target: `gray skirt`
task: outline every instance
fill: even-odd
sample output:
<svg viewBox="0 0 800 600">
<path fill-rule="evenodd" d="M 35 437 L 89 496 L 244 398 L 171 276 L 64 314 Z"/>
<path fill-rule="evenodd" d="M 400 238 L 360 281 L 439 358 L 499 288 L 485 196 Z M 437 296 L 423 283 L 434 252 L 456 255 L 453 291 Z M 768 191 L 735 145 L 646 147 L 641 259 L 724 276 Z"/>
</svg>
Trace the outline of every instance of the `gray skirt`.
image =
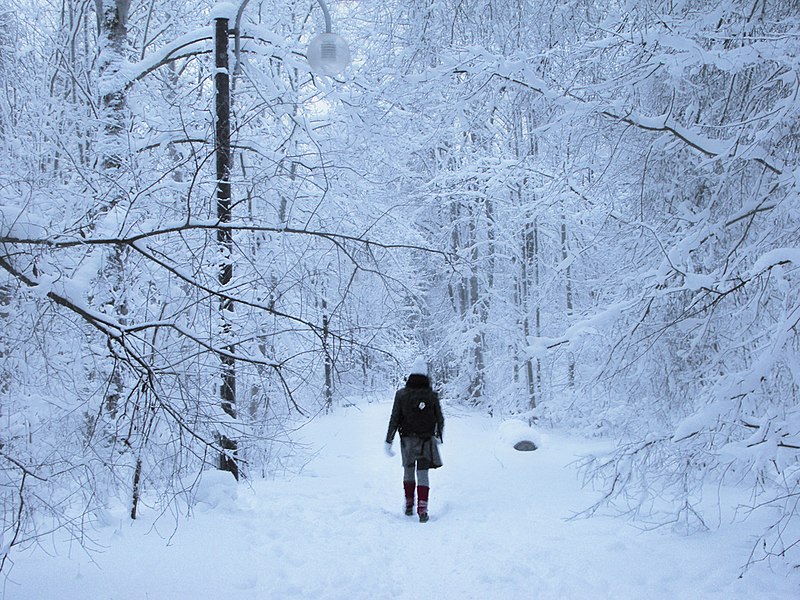
<svg viewBox="0 0 800 600">
<path fill-rule="evenodd" d="M 401 436 L 401 450 L 402 462 L 404 467 L 412 467 L 416 465 L 417 469 L 421 470 L 434 469 L 441 467 L 443 464 L 439 453 L 437 441 L 432 437 Z"/>
</svg>

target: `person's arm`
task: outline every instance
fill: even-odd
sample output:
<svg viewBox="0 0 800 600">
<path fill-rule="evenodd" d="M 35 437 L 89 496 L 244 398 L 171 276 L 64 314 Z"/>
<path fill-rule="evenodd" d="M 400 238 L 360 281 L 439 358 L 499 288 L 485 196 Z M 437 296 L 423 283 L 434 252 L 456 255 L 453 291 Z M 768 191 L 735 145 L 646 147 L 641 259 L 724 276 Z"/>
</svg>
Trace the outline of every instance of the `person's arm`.
<svg viewBox="0 0 800 600">
<path fill-rule="evenodd" d="M 388 444 L 392 444 L 395 434 L 399 427 L 401 414 L 400 403 L 400 392 L 398 391 L 395 395 L 393 406 L 390 418 L 385 442 Z"/>
<path fill-rule="evenodd" d="M 439 440 L 439 441 L 443 443 L 443 437 L 444 419 L 438 395 L 438 393 L 434 392 L 434 396 L 435 400 L 434 405 L 434 412 L 436 420 L 435 435 Z"/>
</svg>

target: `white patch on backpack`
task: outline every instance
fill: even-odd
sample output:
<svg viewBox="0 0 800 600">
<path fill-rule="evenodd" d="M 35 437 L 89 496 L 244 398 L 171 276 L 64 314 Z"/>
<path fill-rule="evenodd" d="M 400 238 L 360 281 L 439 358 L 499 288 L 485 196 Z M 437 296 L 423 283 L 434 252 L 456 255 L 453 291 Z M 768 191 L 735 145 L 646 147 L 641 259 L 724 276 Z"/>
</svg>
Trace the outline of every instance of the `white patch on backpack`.
<svg viewBox="0 0 800 600">
<path fill-rule="evenodd" d="M 423 400 L 423 402 L 420 402 L 418 406 L 419 410 L 424 410 L 426 406 L 426 404 Z"/>
</svg>

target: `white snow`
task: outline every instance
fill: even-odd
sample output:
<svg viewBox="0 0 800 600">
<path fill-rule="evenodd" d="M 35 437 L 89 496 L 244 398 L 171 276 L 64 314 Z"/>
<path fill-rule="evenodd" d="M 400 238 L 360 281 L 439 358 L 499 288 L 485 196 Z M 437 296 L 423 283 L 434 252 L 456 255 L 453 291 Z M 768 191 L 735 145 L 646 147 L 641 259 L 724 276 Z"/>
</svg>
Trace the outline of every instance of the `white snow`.
<svg viewBox="0 0 800 600">
<path fill-rule="evenodd" d="M 228 2 L 217 2 L 212 9 L 210 13 L 211 19 L 224 19 L 233 20 L 236 16 L 238 8 L 234 3 Z"/>
<path fill-rule="evenodd" d="M 616 517 L 566 520 L 596 499 L 596 492 L 580 488 L 572 463 L 578 455 L 608 447 L 608 442 L 584 440 L 556 432 L 531 430 L 522 422 L 507 423 L 476 414 L 460 414 L 446 405 L 444 468 L 431 472 L 431 522 L 424 524 L 403 515 L 400 457 L 386 458 L 382 446 L 391 404 L 366 402 L 317 419 L 298 432 L 305 451 L 297 473 L 236 486 L 224 473 L 208 472 L 196 496 L 192 519 L 179 521 L 143 508 L 142 518 L 132 523 L 122 510 L 107 515 L 107 525 L 96 531 L 89 555 L 76 544 L 53 540 L 25 553 L 12 554 L 15 564 L 4 586 L 3 599 L 117 600 L 246 599 L 492 599 L 686 599 L 765 600 L 797 597 L 797 580 L 758 564 L 738 579 L 752 544 L 741 524 L 723 519 L 719 529 L 685 538 L 666 529 L 643 531 Z M 535 435 L 540 448 L 533 452 L 514 452 L 510 443 L 522 433 Z"/>
<path fill-rule="evenodd" d="M 769 251 L 761 255 L 755 262 L 751 269 L 752 273 L 757 273 L 765 269 L 782 262 L 791 262 L 795 264 L 800 264 L 800 248 L 796 247 L 789 247 L 787 248 L 781 248 Z"/>
</svg>

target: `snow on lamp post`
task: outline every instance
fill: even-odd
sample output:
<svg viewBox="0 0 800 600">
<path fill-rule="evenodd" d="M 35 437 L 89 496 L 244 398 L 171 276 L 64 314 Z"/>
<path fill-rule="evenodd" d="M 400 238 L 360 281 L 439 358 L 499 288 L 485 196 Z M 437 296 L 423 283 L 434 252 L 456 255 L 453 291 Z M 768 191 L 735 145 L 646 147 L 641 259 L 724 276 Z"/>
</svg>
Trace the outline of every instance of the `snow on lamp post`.
<svg viewBox="0 0 800 600">
<path fill-rule="evenodd" d="M 215 152 L 216 166 L 216 203 L 218 224 L 217 239 L 220 255 L 218 282 L 222 293 L 220 297 L 220 313 L 224 342 L 220 353 L 221 371 L 220 400 L 223 411 L 231 418 L 236 418 L 236 382 L 235 345 L 231 337 L 234 302 L 224 291 L 233 279 L 233 242 L 231 229 L 228 225 L 232 218 L 231 175 L 233 160 L 231 145 L 231 78 L 229 66 L 229 38 L 231 34 L 230 21 L 235 18 L 235 31 L 238 32 L 241 16 L 249 0 L 245 0 L 237 7 L 231 3 L 223 2 L 216 4 L 211 15 L 214 25 Z M 342 72 L 350 62 L 350 53 L 346 42 L 339 36 L 331 32 L 331 17 L 324 0 L 316 0 L 325 15 L 326 31 L 312 39 L 308 49 L 307 57 L 313 73 L 334 76 Z M 220 469 L 230 471 L 238 480 L 237 441 L 220 432 L 218 440 L 221 448 L 218 465 Z"/>
</svg>

